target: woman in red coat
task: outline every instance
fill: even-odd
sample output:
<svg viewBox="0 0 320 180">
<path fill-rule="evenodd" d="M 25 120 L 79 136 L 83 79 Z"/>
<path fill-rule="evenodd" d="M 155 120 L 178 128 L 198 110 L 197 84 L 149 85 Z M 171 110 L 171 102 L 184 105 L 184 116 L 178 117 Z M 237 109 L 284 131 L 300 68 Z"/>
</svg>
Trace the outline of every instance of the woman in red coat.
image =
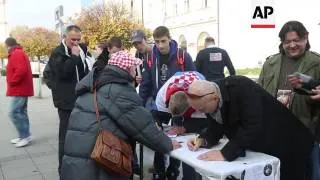
<svg viewBox="0 0 320 180">
<path fill-rule="evenodd" d="M 9 115 L 18 132 L 18 138 L 12 139 L 11 142 L 13 144 L 17 147 L 22 147 L 28 145 L 31 141 L 30 129 L 29 124 L 29 120 L 27 112 L 27 107 L 28 97 L 34 95 L 33 86 L 32 74 L 29 59 L 25 52 L 23 51 L 22 47 L 18 44 L 14 38 L 7 38 L 5 42 L 9 53 L 8 57 L 7 72 L 7 91 L 6 95 L 11 97 L 11 102 Z"/>
</svg>

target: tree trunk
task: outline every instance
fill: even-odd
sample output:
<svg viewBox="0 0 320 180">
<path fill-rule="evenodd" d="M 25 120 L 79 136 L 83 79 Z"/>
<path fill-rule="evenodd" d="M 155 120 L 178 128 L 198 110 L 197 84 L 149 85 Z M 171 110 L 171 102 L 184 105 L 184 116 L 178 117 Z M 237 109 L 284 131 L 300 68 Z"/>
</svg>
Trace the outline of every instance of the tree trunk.
<svg viewBox="0 0 320 180">
<path fill-rule="evenodd" d="M 38 79 L 38 98 L 42 98 L 42 85 L 41 81 L 42 77 L 41 72 L 40 60 L 40 56 L 37 56 L 38 64 L 38 70 L 39 74 Z"/>
</svg>

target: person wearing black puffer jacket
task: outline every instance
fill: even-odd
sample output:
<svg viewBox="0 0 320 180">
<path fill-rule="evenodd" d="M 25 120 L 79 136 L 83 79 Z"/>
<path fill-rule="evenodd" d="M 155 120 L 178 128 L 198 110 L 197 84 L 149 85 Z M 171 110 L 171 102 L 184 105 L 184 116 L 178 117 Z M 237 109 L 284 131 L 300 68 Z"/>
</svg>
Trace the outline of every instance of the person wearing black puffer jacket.
<svg viewBox="0 0 320 180">
<path fill-rule="evenodd" d="M 136 75 L 135 68 L 142 63 L 140 59 L 134 57 L 123 51 L 112 54 L 107 66 L 96 76 L 96 68 L 92 71 L 81 81 L 77 84 L 76 91 L 78 97 L 76 103 L 69 120 L 69 125 L 66 136 L 65 147 L 65 152 L 62 163 L 60 180 L 103 180 L 130 179 L 130 177 L 116 176 L 109 173 L 90 158 L 93 148 L 95 144 L 99 129 L 93 102 L 93 89 L 97 88 L 97 101 L 100 114 L 101 128 L 109 131 L 114 135 L 128 142 L 135 140 L 158 152 L 167 153 L 175 149 L 181 147 L 177 141 L 173 141 L 157 128 L 150 112 L 143 107 L 142 102 L 134 87 L 134 76 Z M 112 116 L 108 113 L 113 113 Z"/>
<path fill-rule="evenodd" d="M 106 43 L 104 44 L 102 44 L 98 45 L 99 52 L 100 50 L 98 57 L 97 55 L 97 59 L 93 66 L 93 69 L 95 66 L 98 70 L 102 70 L 108 63 L 109 57 L 108 44 Z"/>
</svg>

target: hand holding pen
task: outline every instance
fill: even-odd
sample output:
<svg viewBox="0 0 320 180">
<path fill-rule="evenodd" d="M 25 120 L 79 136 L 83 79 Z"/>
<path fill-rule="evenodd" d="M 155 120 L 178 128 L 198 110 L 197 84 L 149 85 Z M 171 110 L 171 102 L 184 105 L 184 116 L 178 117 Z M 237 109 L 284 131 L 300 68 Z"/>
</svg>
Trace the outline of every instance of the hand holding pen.
<svg viewBox="0 0 320 180">
<path fill-rule="evenodd" d="M 203 138 L 199 138 L 199 135 L 196 135 L 195 138 L 190 139 L 187 144 L 188 147 L 190 151 L 197 151 L 203 143 L 204 141 L 204 139 Z"/>
</svg>

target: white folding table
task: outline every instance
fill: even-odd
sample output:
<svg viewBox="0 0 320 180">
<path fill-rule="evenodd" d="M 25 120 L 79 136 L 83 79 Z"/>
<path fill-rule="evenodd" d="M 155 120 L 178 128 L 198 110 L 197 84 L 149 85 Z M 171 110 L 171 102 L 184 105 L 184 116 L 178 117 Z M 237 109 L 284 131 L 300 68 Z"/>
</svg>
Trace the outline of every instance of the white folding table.
<svg viewBox="0 0 320 180">
<path fill-rule="evenodd" d="M 277 158 L 266 154 L 255 152 L 250 151 L 246 151 L 246 156 L 238 158 L 232 162 L 222 161 L 203 161 L 196 158 L 200 155 L 212 149 L 220 150 L 224 145 L 228 141 L 222 139 L 219 144 L 211 149 L 200 149 L 195 152 L 190 151 L 187 147 L 187 141 L 190 139 L 195 137 L 195 135 L 187 135 L 185 136 L 180 136 L 172 138 L 182 143 L 182 147 L 171 152 L 170 156 L 180 160 L 189 165 L 195 168 L 196 171 L 204 178 L 212 180 L 226 180 L 230 179 L 249 180 L 280 180 L 280 160 Z"/>
</svg>

